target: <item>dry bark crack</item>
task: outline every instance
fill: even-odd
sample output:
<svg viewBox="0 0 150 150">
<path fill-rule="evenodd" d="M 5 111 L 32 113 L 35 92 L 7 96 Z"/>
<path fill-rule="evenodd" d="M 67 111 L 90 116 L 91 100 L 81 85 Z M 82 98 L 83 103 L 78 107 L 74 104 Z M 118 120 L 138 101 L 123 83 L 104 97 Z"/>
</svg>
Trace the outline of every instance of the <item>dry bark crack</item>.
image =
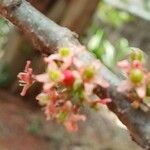
<svg viewBox="0 0 150 150">
<path fill-rule="evenodd" d="M 66 46 L 72 44 L 76 46 L 81 46 L 81 45 L 74 33 L 67 29 L 56 24 L 43 15 L 37 10 L 24 0 L 0 0 L 0 14 L 14 24 L 27 35 L 28 38 L 32 41 L 36 48 L 38 48 L 42 53 L 49 54 L 53 53 L 60 47 L 65 45 Z M 141 146 L 148 150 L 150 150 L 150 111 L 145 112 L 141 110 L 136 110 L 132 108 L 129 101 L 126 93 L 118 93 L 116 89 L 117 85 L 121 82 L 121 79 L 119 78 L 104 66 L 99 70 L 99 74 L 100 74 L 110 83 L 110 87 L 107 89 L 103 89 L 112 99 L 112 103 L 109 106 L 110 110 L 113 111 L 126 126 L 128 129 L 134 141 L 135 141 Z M 78 59 L 80 59 L 86 63 L 90 63 L 96 59 L 90 52 L 86 51 L 79 55 Z M 100 94 L 101 88 L 97 88 L 97 92 Z M 103 96 L 105 96 L 105 92 L 104 91 Z"/>
</svg>

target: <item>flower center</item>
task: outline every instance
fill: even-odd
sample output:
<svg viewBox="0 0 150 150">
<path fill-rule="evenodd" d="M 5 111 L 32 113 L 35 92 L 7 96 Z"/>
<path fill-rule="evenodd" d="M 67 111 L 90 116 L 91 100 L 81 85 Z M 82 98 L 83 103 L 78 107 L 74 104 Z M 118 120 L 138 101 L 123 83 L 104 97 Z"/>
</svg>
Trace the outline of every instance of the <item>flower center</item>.
<svg viewBox="0 0 150 150">
<path fill-rule="evenodd" d="M 85 68 L 83 75 L 85 79 L 89 79 L 93 78 L 94 74 L 95 74 L 95 70 L 93 66 L 87 66 L 89 67 Z"/>
<path fill-rule="evenodd" d="M 130 55 L 130 60 L 132 61 L 139 60 L 137 61 L 142 61 L 143 59 L 143 52 L 140 50 L 133 50 Z"/>
<path fill-rule="evenodd" d="M 132 69 L 129 75 L 131 81 L 135 84 L 141 83 L 141 81 L 142 81 L 144 77 L 143 72 L 139 69 Z"/>
<path fill-rule="evenodd" d="M 49 71 L 49 76 L 52 81 L 57 81 L 60 77 L 60 72 L 55 70 L 51 71 Z"/>
<path fill-rule="evenodd" d="M 70 49 L 68 48 L 61 48 L 59 51 L 60 56 L 65 57 L 69 56 L 70 54 Z"/>
</svg>

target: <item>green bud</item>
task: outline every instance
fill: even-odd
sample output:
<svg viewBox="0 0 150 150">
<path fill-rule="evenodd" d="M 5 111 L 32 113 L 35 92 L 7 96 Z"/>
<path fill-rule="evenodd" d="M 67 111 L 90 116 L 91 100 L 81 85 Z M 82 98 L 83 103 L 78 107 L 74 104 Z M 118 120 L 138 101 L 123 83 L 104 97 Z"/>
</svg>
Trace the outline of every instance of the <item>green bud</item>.
<svg viewBox="0 0 150 150">
<path fill-rule="evenodd" d="M 73 97 L 72 101 L 74 102 L 72 103 L 78 103 L 78 102 L 82 103 L 84 99 L 84 90 L 83 83 L 81 79 L 76 79 L 73 86 L 73 92 L 72 90 L 73 94 L 72 92 Z"/>
<path fill-rule="evenodd" d="M 59 54 L 63 57 L 65 57 L 69 56 L 70 52 L 70 49 L 68 48 L 64 48 L 66 47 L 62 48 L 59 50 Z"/>
<path fill-rule="evenodd" d="M 76 91 L 81 90 L 83 87 L 82 80 L 80 79 L 76 79 L 73 86 L 73 90 Z"/>
<path fill-rule="evenodd" d="M 95 73 L 95 70 L 93 66 L 89 66 L 86 68 L 85 69 L 83 74 L 86 79 L 89 79 L 93 77 Z"/>
<path fill-rule="evenodd" d="M 140 50 L 132 50 L 132 52 L 130 54 L 130 60 L 132 61 L 137 60 L 142 61 L 143 59 L 143 52 Z"/>
<path fill-rule="evenodd" d="M 143 72 L 139 69 L 132 69 L 129 75 L 130 80 L 135 84 L 136 84 L 140 83 L 143 79 L 144 77 Z"/>
<path fill-rule="evenodd" d="M 53 70 L 49 71 L 49 76 L 52 81 L 57 81 L 60 77 L 60 72 L 56 70 L 51 71 Z"/>
</svg>

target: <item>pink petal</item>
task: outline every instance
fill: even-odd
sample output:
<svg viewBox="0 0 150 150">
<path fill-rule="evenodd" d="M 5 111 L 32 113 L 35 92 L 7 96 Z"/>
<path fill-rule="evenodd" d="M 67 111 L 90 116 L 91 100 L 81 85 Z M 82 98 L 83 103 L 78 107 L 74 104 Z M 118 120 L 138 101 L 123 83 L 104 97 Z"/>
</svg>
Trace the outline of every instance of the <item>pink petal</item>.
<svg viewBox="0 0 150 150">
<path fill-rule="evenodd" d="M 26 64 L 24 72 L 28 72 L 28 70 L 30 67 L 31 61 L 28 60 Z"/>
<path fill-rule="evenodd" d="M 93 90 L 95 86 L 94 84 L 86 83 L 84 85 L 86 95 L 91 95 L 93 92 Z"/>
<path fill-rule="evenodd" d="M 125 80 L 121 82 L 117 88 L 118 93 L 119 92 L 123 92 L 128 91 L 132 89 L 132 85 L 131 84 L 128 80 Z"/>
<path fill-rule="evenodd" d="M 100 69 L 101 68 L 101 64 L 99 60 L 95 60 L 97 61 L 92 62 L 92 64 L 96 70 Z"/>
<path fill-rule="evenodd" d="M 101 104 L 106 105 L 106 104 L 111 102 L 113 101 L 109 98 L 104 98 L 106 99 L 102 99 L 98 102 Z"/>
<path fill-rule="evenodd" d="M 85 121 L 86 119 L 87 118 L 83 115 L 81 115 L 75 114 L 77 115 L 74 114 L 70 116 L 69 120 L 64 123 L 65 126 L 69 132 L 75 132 L 79 129 L 78 128 L 77 122 L 80 121 Z"/>
<path fill-rule="evenodd" d="M 46 63 L 50 63 L 55 60 L 61 60 L 61 56 L 60 58 L 59 54 L 53 54 L 49 56 L 44 58 L 44 60 Z"/>
<path fill-rule="evenodd" d="M 20 72 L 17 76 L 20 80 L 25 81 L 26 79 L 26 73 L 22 72 Z"/>
<path fill-rule="evenodd" d="M 84 67 L 83 62 L 76 58 L 73 58 L 73 63 L 75 66 L 75 68 L 76 66 L 78 70 L 79 69 L 83 67 L 83 65 Z"/>
<path fill-rule="evenodd" d="M 29 89 L 30 85 L 24 85 L 24 86 L 21 93 L 20 94 L 21 96 L 25 96 L 28 89 Z"/>
<path fill-rule="evenodd" d="M 137 93 L 140 98 L 144 98 L 146 94 L 146 89 L 145 85 L 137 87 L 135 89 Z"/>
<path fill-rule="evenodd" d="M 64 123 L 64 125 L 69 132 L 74 132 L 78 131 L 78 127 L 77 123 L 71 122 L 72 121 L 68 121 Z"/>
<path fill-rule="evenodd" d="M 52 83 L 45 83 L 43 86 L 43 91 L 47 93 L 49 92 L 54 85 L 54 82 L 50 82 Z"/>
<path fill-rule="evenodd" d="M 59 69 L 56 63 L 57 62 L 51 61 L 52 62 L 48 64 L 47 69 L 52 70 L 58 70 Z"/>
<path fill-rule="evenodd" d="M 132 66 L 135 68 L 142 68 L 142 63 L 140 61 L 136 60 L 134 62 L 133 60 Z"/>
<path fill-rule="evenodd" d="M 83 115 L 75 114 L 76 115 L 72 115 L 72 120 L 75 121 L 85 121 L 86 119 L 87 118 Z"/>
<path fill-rule="evenodd" d="M 46 119 L 49 120 L 55 118 L 55 117 L 57 113 L 57 107 L 53 104 L 49 104 L 49 105 L 45 107 L 45 111 Z"/>
<path fill-rule="evenodd" d="M 109 83 L 101 77 L 97 77 L 94 79 L 94 83 L 99 85 L 104 88 L 108 88 L 109 87 Z"/>
<path fill-rule="evenodd" d="M 79 72 L 75 70 L 73 71 L 72 72 L 75 78 L 81 78 L 81 76 Z"/>
<path fill-rule="evenodd" d="M 87 49 L 86 48 L 85 46 L 77 46 L 71 45 L 70 47 L 72 51 L 74 54 L 78 54 L 83 51 Z"/>
<path fill-rule="evenodd" d="M 66 101 L 64 105 L 63 106 L 63 111 L 70 112 L 72 108 L 72 104 L 71 101 Z"/>
<path fill-rule="evenodd" d="M 33 76 L 32 72 L 33 72 L 32 68 L 30 68 L 30 66 L 31 62 L 29 61 L 27 61 L 24 71 L 24 72 L 19 73 L 18 75 L 19 81 L 21 84 L 19 85 L 23 86 L 23 88 L 21 94 L 23 97 L 25 95 L 28 89 L 34 82 Z"/>
<path fill-rule="evenodd" d="M 66 70 L 68 68 L 72 65 L 72 57 L 68 57 L 64 59 L 64 62 L 61 67 L 62 70 Z"/>
<path fill-rule="evenodd" d="M 123 60 L 119 62 L 118 61 L 117 66 L 123 70 L 124 72 L 128 72 L 130 69 L 130 64 L 127 60 Z"/>
<path fill-rule="evenodd" d="M 35 79 L 39 82 L 45 83 L 49 81 L 48 73 L 47 75 L 46 73 L 44 74 L 37 75 L 36 74 Z"/>
</svg>

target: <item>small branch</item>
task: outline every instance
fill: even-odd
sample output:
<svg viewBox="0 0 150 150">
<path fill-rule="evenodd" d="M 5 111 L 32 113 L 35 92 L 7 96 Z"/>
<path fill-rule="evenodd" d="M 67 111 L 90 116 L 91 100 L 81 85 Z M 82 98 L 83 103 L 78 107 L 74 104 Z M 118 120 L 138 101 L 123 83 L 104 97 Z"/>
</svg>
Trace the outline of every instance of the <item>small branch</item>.
<svg viewBox="0 0 150 150">
<path fill-rule="evenodd" d="M 61 27 L 56 24 L 43 15 L 34 8 L 27 2 L 24 0 L 20 0 L 20 3 L 12 7 L 6 3 L 5 2 L 9 1 L 9 4 L 14 1 L 7 0 L 0 0 L 0 14 L 9 20 L 23 31 L 38 49 L 43 53 L 50 54 L 55 52 L 59 47 L 64 46 L 70 45 L 81 46 L 75 34 L 66 28 Z M 96 93 L 101 94 L 100 90 L 103 92 L 101 96 L 105 96 L 107 94 L 112 98 L 112 102 L 109 107 L 111 111 L 115 112 L 120 119 L 127 127 L 134 141 L 135 141 L 140 145 L 146 149 L 150 150 L 150 111 L 145 112 L 139 109 L 140 110 L 133 109 L 130 104 L 130 102 L 128 98 L 127 93 L 118 93 L 116 89 L 117 85 L 122 81 L 118 77 L 111 72 L 104 66 L 103 66 L 101 70 L 97 73 L 101 74 L 110 84 L 110 88 L 106 89 L 97 88 Z M 86 51 L 79 54 L 78 59 L 79 59 L 89 64 L 96 59 L 90 52 Z"/>
</svg>

